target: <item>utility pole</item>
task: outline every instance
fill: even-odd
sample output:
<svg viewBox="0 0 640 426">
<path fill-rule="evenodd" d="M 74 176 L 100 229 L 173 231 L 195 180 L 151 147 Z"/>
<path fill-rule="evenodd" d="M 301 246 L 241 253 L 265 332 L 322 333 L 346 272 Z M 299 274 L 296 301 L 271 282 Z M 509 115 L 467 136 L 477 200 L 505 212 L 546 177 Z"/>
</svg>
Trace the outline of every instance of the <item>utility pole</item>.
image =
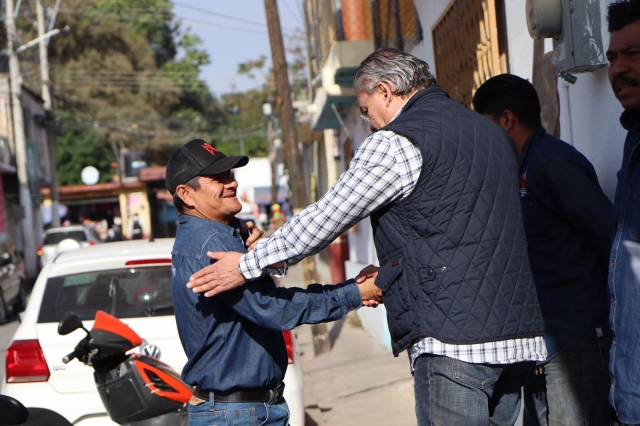
<svg viewBox="0 0 640 426">
<path fill-rule="evenodd" d="M 48 63 L 47 40 L 44 36 L 45 34 L 45 26 L 44 11 L 42 3 L 42 0 L 35 0 L 38 25 L 39 51 L 40 60 L 41 84 L 42 97 L 44 101 L 44 106 L 45 110 L 50 111 L 52 107 L 52 103 L 49 84 L 49 68 Z"/>
<path fill-rule="evenodd" d="M 32 205 L 32 201 L 27 174 L 27 158 L 23 111 L 21 101 L 21 79 L 18 60 L 15 50 L 15 41 L 16 35 L 13 0 L 5 0 L 6 7 L 5 24 L 7 32 L 11 94 L 13 129 L 19 185 L 19 195 L 24 214 L 22 221 L 22 233 L 24 245 L 24 254 L 26 274 L 29 278 L 34 278 L 37 273 L 37 264 Z"/>
<path fill-rule="evenodd" d="M 44 8 L 43 10 L 42 0 L 35 0 L 38 25 L 39 51 L 40 61 L 41 83 L 41 91 L 44 102 L 43 106 L 49 118 L 51 117 L 52 101 L 50 90 L 50 84 L 48 58 L 48 39 L 44 37 L 45 29 Z M 47 138 L 49 150 L 51 171 L 51 180 L 50 187 L 51 191 L 52 227 L 58 227 L 61 225 L 59 213 L 59 195 L 57 181 L 57 170 L 54 136 L 47 131 Z"/>
<path fill-rule="evenodd" d="M 238 137 L 239 141 L 240 151 L 240 155 L 245 155 L 245 154 L 244 136 L 241 129 L 238 129 L 237 132 Z"/>
<path fill-rule="evenodd" d="M 265 10 L 269 34 L 274 72 L 278 95 L 280 99 L 280 115 L 286 162 L 289 173 L 289 179 L 294 208 L 298 212 L 308 206 L 308 198 L 302 168 L 302 157 L 298 148 L 291 95 L 291 88 L 289 83 L 287 66 L 278 9 L 277 0 L 264 0 Z M 330 343 L 326 324 L 312 325 L 314 348 L 316 355 L 330 350 Z M 315 258 L 311 256 L 301 261 L 303 269 L 305 284 L 318 283 L 318 278 L 316 267 Z"/>
</svg>

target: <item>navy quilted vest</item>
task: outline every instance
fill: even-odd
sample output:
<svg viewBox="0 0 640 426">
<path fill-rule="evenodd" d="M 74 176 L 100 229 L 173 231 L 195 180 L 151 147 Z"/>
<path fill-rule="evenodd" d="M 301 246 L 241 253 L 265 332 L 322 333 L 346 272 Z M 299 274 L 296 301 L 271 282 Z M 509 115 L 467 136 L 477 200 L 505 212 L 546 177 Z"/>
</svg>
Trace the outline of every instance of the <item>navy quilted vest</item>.
<svg viewBox="0 0 640 426">
<path fill-rule="evenodd" d="M 518 191 L 518 159 L 514 145 L 500 128 L 485 118 L 450 99 L 443 89 L 435 87 L 420 91 L 409 100 L 398 117 L 383 129 L 405 136 L 420 149 L 423 161 L 420 177 L 412 194 L 377 211 L 372 215 L 374 239 L 381 267 L 376 283 L 383 291 L 393 349 L 396 356 L 416 339 L 430 337 L 452 344 L 469 344 L 543 335 L 543 323 L 529 264 Z"/>
</svg>

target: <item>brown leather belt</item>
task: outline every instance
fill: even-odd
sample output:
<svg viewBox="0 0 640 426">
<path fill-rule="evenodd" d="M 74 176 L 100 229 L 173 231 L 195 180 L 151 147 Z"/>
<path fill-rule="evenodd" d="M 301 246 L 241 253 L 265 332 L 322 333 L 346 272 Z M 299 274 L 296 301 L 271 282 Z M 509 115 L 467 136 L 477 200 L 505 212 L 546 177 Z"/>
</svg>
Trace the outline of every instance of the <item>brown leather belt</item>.
<svg viewBox="0 0 640 426">
<path fill-rule="evenodd" d="M 285 387 L 284 383 L 280 383 L 276 388 L 270 390 L 266 389 L 236 390 L 223 392 L 211 391 L 203 389 L 198 386 L 194 389 L 194 396 L 207 401 L 213 392 L 215 402 L 229 403 L 250 402 L 267 402 L 271 400 L 271 391 L 274 395 L 273 402 L 277 402 L 281 400 L 283 396 L 284 387 Z"/>
</svg>

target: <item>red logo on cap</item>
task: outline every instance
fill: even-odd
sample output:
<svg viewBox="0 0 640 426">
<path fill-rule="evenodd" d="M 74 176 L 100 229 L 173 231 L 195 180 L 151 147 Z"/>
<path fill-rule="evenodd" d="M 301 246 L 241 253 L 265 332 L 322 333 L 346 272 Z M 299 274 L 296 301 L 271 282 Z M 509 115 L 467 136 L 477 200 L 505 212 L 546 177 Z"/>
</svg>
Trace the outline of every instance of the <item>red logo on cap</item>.
<svg viewBox="0 0 640 426">
<path fill-rule="evenodd" d="M 204 143 L 203 143 L 202 147 L 206 150 L 212 155 L 216 155 L 214 154 L 217 153 L 221 152 L 211 145 Z"/>
</svg>

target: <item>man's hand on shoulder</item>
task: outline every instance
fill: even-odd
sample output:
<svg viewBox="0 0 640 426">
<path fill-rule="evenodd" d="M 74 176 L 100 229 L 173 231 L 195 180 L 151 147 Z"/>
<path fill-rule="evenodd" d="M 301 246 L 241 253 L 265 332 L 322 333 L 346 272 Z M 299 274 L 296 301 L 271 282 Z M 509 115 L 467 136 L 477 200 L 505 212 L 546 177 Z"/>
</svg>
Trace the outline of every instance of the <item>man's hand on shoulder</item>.
<svg viewBox="0 0 640 426">
<path fill-rule="evenodd" d="M 211 259 L 217 260 L 217 262 L 202 269 L 191 276 L 189 281 L 186 286 L 192 289 L 194 293 L 203 293 L 207 297 L 211 297 L 226 291 L 242 286 L 247 281 L 238 269 L 239 261 L 243 254 L 236 252 L 206 252 Z"/>
</svg>

